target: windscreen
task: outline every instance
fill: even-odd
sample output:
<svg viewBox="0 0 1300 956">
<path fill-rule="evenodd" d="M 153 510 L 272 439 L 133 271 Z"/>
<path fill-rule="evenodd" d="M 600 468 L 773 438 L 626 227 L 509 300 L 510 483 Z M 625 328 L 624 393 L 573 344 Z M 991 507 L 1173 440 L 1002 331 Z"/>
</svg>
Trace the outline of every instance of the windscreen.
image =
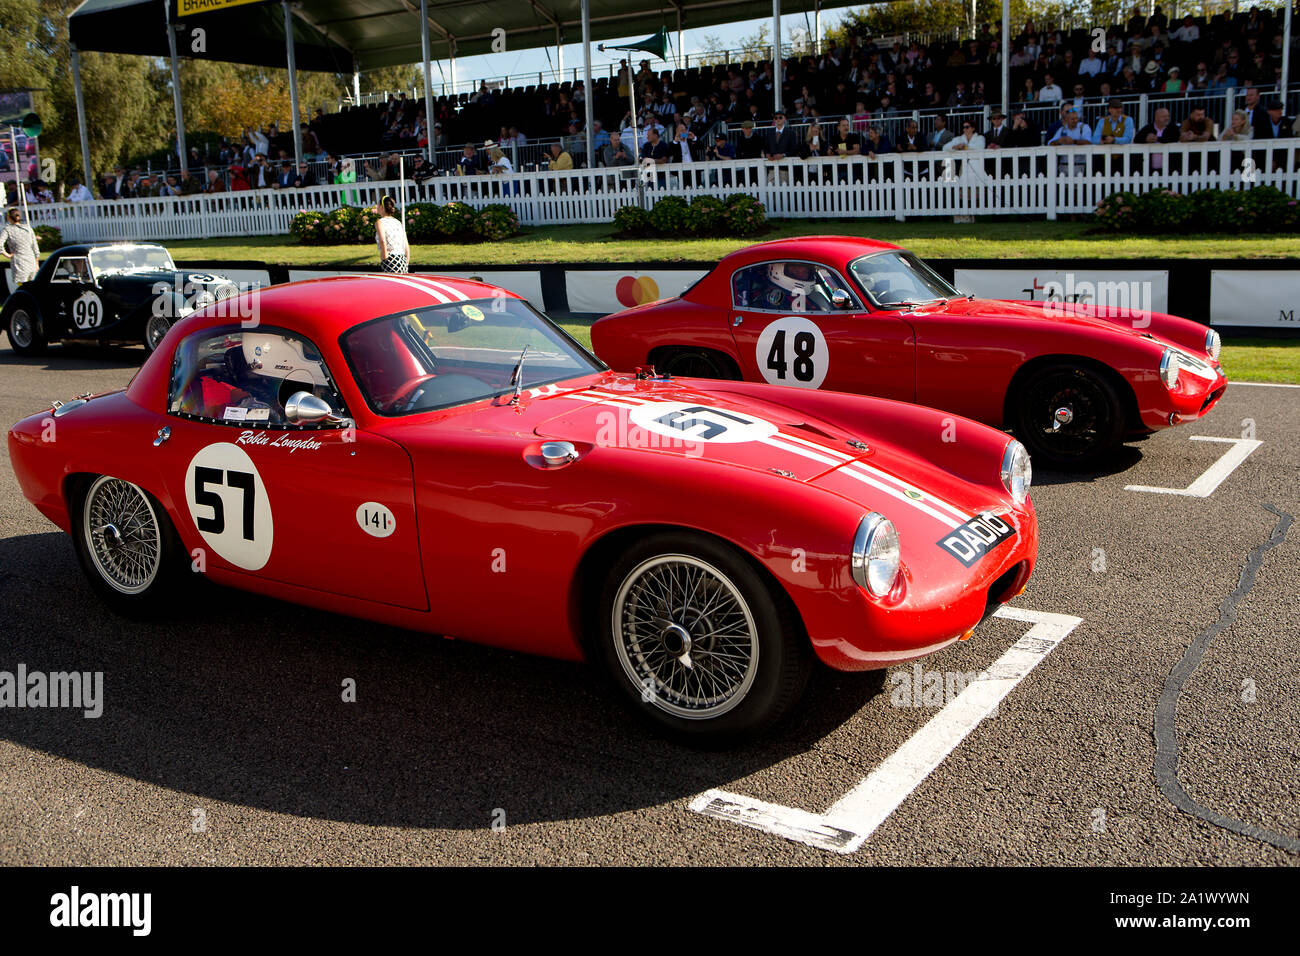
<svg viewBox="0 0 1300 956">
<path fill-rule="evenodd" d="M 601 371 L 601 363 L 522 300 L 503 297 L 448 304 L 382 318 L 357 326 L 344 335 L 341 343 L 357 382 L 371 408 L 382 415 L 401 415 L 478 401 L 513 391 L 512 377 L 522 358 L 521 387 L 525 389 Z"/>
</svg>

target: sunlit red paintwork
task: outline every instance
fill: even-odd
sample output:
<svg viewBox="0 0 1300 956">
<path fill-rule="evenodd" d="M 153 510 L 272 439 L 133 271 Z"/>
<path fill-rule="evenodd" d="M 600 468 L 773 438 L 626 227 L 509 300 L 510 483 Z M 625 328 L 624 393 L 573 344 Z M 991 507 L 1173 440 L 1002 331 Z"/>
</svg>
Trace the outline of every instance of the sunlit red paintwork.
<svg viewBox="0 0 1300 956">
<path fill-rule="evenodd" d="M 1104 318 L 1088 306 L 1049 307 L 1046 303 L 961 299 L 911 310 L 893 309 L 804 314 L 819 325 L 831 351 L 828 378 L 820 387 L 915 402 L 959 414 L 996 427 L 1007 427 L 1013 381 L 1036 361 L 1068 357 L 1100 362 L 1118 373 L 1134 398 L 1127 426 L 1128 434 L 1148 433 L 1176 423 L 1199 419 L 1218 403 L 1228 383 L 1218 362 L 1205 352 L 1206 327 L 1196 322 L 1158 312 L 1139 318 Z M 781 313 L 739 310 L 732 306 L 731 277 L 736 270 L 762 262 L 795 259 L 819 262 L 837 271 L 859 298 L 868 302 L 846 266 L 853 260 L 873 252 L 902 249 L 893 244 L 852 237 L 819 236 L 778 240 L 749 246 L 725 257 L 713 270 L 681 296 L 628 309 L 599 320 L 592 328 L 593 351 L 612 368 L 624 370 L 662 362 L 668 351 L 684 347 L 717 351 L 736 363 L 744 380 L 763 381 L 754 347 L 763 326 L 781 317 Z M 1157 370 L 1166 345 L 1174 346 L 1212 366 L 1214 380 L 1183 374 L 1172 390 L 1163 385 Z"/>
<path fill-rule="evenodd" d="M 539 654 L 574 659 L 584 656 L 583 625 L 598 593 L 612 552 L 650 527 L 674 526 L 708 532 L 753 557 L 789 595 L 821 660 L 840 669 L 874 669 L 938 650 L 975 626 L 992 608 L 1023 590 L 1036 559 L 1037 529 L 1032 503 L 1015 504 L 999 479 L 1007 435 L 964 421 L 961 441 L 944 443 L 938 413 L 913 405 L 826 392 L 780 390 L 738 382 L 647 379 L 607 371 L 526 392 L 517 406 L 502 398 L 396 418 L 370 412 L 340 352 L 339 336 L 360 321 L 429 305 L 422 278 L 405 283 L 340 276 L 249 292 L 261 323 L 299 332 L 318 346 L 356 423 L 354 442 L 340 429 L 268 432 L 272 442 L 244 446 L 265 484 L 275 522 L 272 555 L 260 572 L 248 573 L 209 554 L 206 573 L 220 583 L 354 616 Z M 57 440 L 42 440 L 48 410 L 17 423 L 8 435 L 11 460 L 25 496 L 56 525 L 69 531 L 69 497 L 81 476 L 106 474 L 132 481 L 160 500 L 188 550 L 202 545 L 182 488 L 188 462 L 211 442 L 238 442 L 242 426 L 195 422 L 165 412 L 173 349 L 192 332 L 231 324 L 208 308 L 176 324 L 127 389 L 99 396 L 57 419 Z M 659 401 L 689 402 L 757 417 L 780 427 L 771 439 L 735 443 L 657 443 L 627 421 L 638 406 Z M 849 554 L 859 520 L 873 509 L 892 519 L 901 534 L 903 571 L 894 592 L 877 601 L 851 577 Z M 966 517 L 984 512 L 1000 515 L 1016 532 L 968 569 L 936 544 Z M 383 502 L 397 519 L 396 532 L 380 540 L 362 532 L 353 516 L 359 503 Z M 547 438 L 573 441 L 581 457 L 560 467 L 546 467 L 537 450 Z M 477 282 L 440 279 L 473 300 L 511 294 Z M 273 443 L 280 436 L 313 438 L 320 447 L 291 451 Z M 165 425 L 172 436 L 158 447 L 153 439 Z"/>
</svg>

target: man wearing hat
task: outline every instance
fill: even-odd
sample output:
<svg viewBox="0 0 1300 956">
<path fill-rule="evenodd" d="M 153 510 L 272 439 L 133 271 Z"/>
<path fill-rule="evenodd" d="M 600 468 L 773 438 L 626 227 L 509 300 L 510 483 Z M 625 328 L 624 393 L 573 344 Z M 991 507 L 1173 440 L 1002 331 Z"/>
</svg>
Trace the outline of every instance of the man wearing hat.
<svg viewBox="0 0 1300 956">
<path fill-rule="evenodd" d="M 768 141 L 765 158 L 771 161 L 781 161 L 793 156 L 797 156 L 799 151 L 799 140 L 793 129 L 788 126 L 784 111 L 776 111 L 773 117 L 773 128 Z M 789 183 L 789 172 L 787 168 L 772 169 L 769 175 L 769 182 L 779 182 L 782 186 Z"/>
<path fill-rule="evenodd" d="M 763 153 L 763 142 L 754 132 L 754 124 L 752 120 L 746 120 L 741 123 L 741 135 L 735 147 L 736 159 L 747 160 L 762 158 Z"/>
<path fill-rule="evenodd" d="M 1280 139 L 1291 138 L 1294 134 L 1292 127 L 1294 120 L 1285 116 L 1282 102 L 1276 98 L 1267 103 L 1265 115 L 1257 118 L 1254 130 L 1254 139 Z"/>
<path fill-rule="evenodd" d="M 1109 99 L 1107 114 L 1093 131 L 1092 142 L 1098 145 L 1126 145 L 1134 141 L 1136 129 L 1134 120 L 1125 114 L 1123 102 L 1117 97 Z"/>
</svg>

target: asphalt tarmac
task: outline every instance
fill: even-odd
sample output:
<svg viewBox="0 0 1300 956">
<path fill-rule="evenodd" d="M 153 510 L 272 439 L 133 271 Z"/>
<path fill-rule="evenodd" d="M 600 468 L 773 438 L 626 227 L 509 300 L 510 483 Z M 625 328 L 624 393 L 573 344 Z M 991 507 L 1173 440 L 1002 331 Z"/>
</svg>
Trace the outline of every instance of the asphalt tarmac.
<svg viewBox="0 0 1300 956">
<path fill-rule="evenodd" d="M 992 715 L 964 719 L 960 683 L 940 701 L 907 698 L 911 665 L 880 676 L 819 673 L 798 716 L 763 743 L 728 752 L 697 752 L 653 737 L 607 693 L 595 668 L 532 658 L 351 620 L 212 587 L 180 620 L 144 625 L 115 617 L 92 595 L 68 540 L 22 498 L 6 458 L 0 470 L 0 669 L 103 671 L 105 711 L 97 720 L 69 710 L 0 709 L 0 864 L 754 864 L 1297 865 L 1300 833 L 1300 526 L 1300 389 L 1233 386 L 1209 418 L 1125 447 L 1101 474 L 1034 476 L 1042 543 L 1037 572 L 1016 608 L 1062 616 L 1056 643 L 1025 639 L 1032 621 L 991 618 L 971 638 L 924 661 L 925 672 L 979 674 L 1015 646 L 1035 655 L 1032 670 L 1020 669 Z M 0 347 L 0 424 L 7 425 L 57 400 L 125 385 L 143 358 L 142 349 L 57 349 L 41 359 L 19 359 Z M 716 789 L 793 816 L 825 813 L 866 778 L 887 807 L 854 852 L 837 852 L 691 809 L 701 795 Z M 1129 490 L 1130 485 L 1185 489 L 1251 436 L 1260 442 L 1208 497 Z M 932 768 L 911 760 L 921 741 L 939 742 Z M 340 687 L 348 677 L 356 681 L 357 701 L 343 703 Z"/>
</svg>

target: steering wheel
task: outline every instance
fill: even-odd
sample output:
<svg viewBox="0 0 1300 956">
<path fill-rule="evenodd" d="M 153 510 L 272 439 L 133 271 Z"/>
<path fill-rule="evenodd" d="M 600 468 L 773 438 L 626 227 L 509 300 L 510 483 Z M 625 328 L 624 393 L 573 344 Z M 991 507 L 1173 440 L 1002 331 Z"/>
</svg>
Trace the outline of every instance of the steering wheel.
<svg viewBox="0 0 1300 956">
<path fill-rule="evenodd" d="M 413 406 L 418 396 L 419 387 L 428 381 L 436 377 L 436 373 L 425 373 L 413 377 L 405 382 L 394 394 L 387 407 L 389 412 L 409 411 Z"/>
</svg>

